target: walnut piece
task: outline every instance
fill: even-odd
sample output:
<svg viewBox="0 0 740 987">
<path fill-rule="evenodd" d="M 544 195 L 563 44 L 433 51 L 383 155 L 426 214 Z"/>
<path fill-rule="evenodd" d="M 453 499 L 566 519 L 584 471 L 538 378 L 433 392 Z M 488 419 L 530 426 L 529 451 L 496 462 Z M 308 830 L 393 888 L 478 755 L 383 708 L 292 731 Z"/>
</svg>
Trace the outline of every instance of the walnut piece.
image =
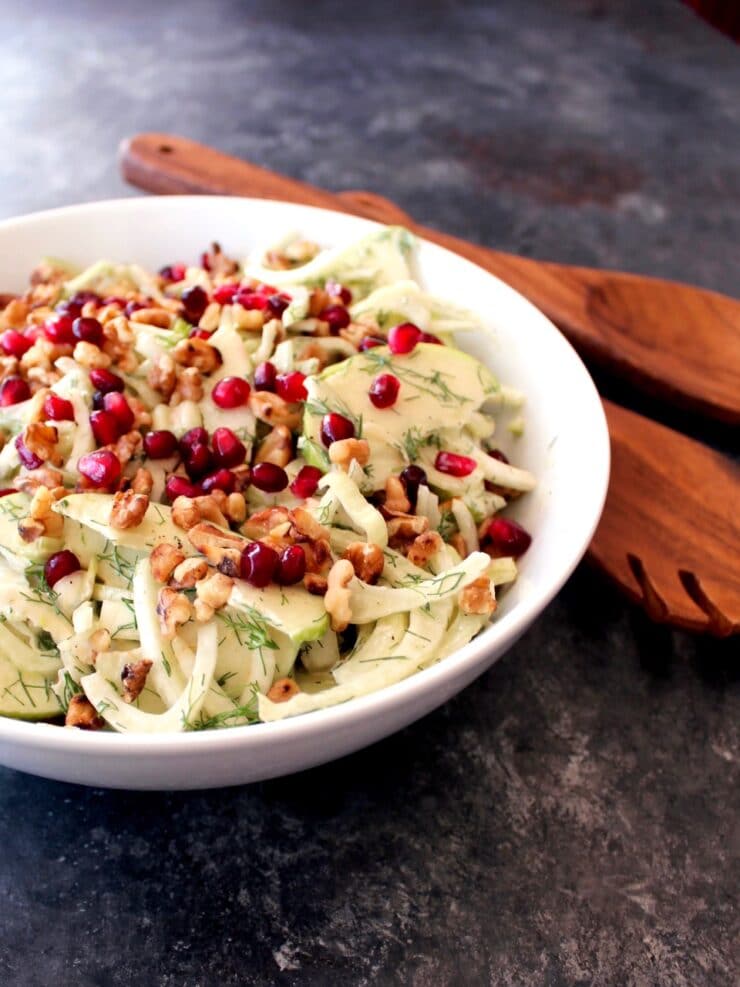
<svg viewBox="0 0 740 987">
<path fill-rule="evenodd" d="M 163 329 L 169 329 L 174 321 L 174 314 L 163 308 L 157 307 L 140 308 L 135 311 L 129 316 L 129 320 L 136 323 L 156 326 Z"/>
<path fill-rule="evenodd" d="M 208 564 L 204 559 L 196 558 L 187 558 L 178 565 L 172 574 L 171 583 L 175 589 L 190 589 L 194 588 L 197 582 L 205 578 L 209 571 Z"/>
<path fill-rule="evenodd" d="M 73 355 L 74 360 L 81 365 L 89 369 L 100 368 L 106 368 L 110 366 L 112 362 L 111 357 L 97 346 L 95 344 L 82 340 L 77 343 L 74 348 Z"/>
<path fill-rule="evenodd" d="M 52 510 L 53 505 L 57 502 L 53 492 L 41 484 L 35 491 L 29 506 L 29 516 L 35 521 L 42 523 L 45 535 L 52 538 L 61 537 L 64 526 L 64 518 Z"/>
<path fill-rule="evenodd" d="M 159 619 L 162 636 L 167 640 L 171 640 L 175 637 L 177 626 L 186 623 L 192 615 L 192 609 L 189 599 L 183 594 L 169 587 L 165 587 L 160 590 L 156 610 Z"/>
<path fill-rule="evenodd" d="M 243 549 L 247 543 L 244 538 L 236 534 L 222 530 L 207 522 L 201 522 L 190 528 L 188 532 L 188 538 L 191 543 L 208 561 L 212 565 L 216 566 L 225 575 L 235 577 L 239 575 L 241 555 Z"/>
<path fill-rule="evenodd" d="M 462 590 L 459 597 L 459 607 L 465 614 L 490 615 L 496 610 L 496 602 L 492 592 L 492 585 L 489 578 L 482 576 L 475 580 Z"/>
<path fill-rule="evenodd" d="M 134 493 L 139 494 L 150 495 L 153 488 L 153 478 L 151 472 L 145 468 L 139 468 L 131 481 L 131 489 Z"/>
<path fill-rule="evenodd" d="M 407 555 L 408 560 L 415 565 L 425 567 L 438 551 L 442 548 L 443 544 L 441 536 L 435 531 L 426 531 L 415 538 L 408 550 Z"/>
<path fill-rule="evenodd" d="M 301 691 L 295 680 L 286 677 L 275 681 L 267 693 L 267 698 L 276 703 L 285 702 Z"/>
<path fill-rule="evenodd" d="M 148 659 L 140 659 L 134 663 L 124 665 L 121 674 L 121 678 L 123 689 L 123 697 L 125 702 L 130 703 L 134 702 L 138 697 L 145 686 L 148 674 L 152 666 L 152 661 Z"/>
<path fill-rule="evenodd" d="M 62 458 L 57 449 L 58 433 L 57 427 L 43 423 L 32 423 L 27 426 L 24 432 L 22 441 L 28 449 L 44 462 L 48 461 L 55 465 L 61 464 Z"/>
<path fill-rule="evenodd" d="M 197 598 L 215 611 L 221 608 L 227 604 L 233 587 L 233 579 L 220 572 L 215 572 L 197 583 L 196 588 Z"/>
<path fill-rule="evenodd" d="M 186 400 L 198 402 L 204 397 L 204 389 L 203 378 L 200 370 L 195 367 L 187 367 L 178 376 L 175 388 L 175 393 L 170 403 L 174 405 Z"/>
<path fill-rule="evenodd" d="M 45 527 L 43 522 L 28 517 L 18 521 L 18 532 L 22 540 L 27 543 L 31 543 L 41 537 L 45 534 Z"/>
<path fill-rule="evenodd" d="M 170 354 L 163 354 L 157 359 L 149 370 L 147 376 L 147 381 L 152 388 L 162 394 L 166 402 L 169 400 L 175 389 L 177 379 L 175 363 Z"/>
<path fill-rule="evenodd" d="M 331 442 L 328 451 L 330 461 L 340 467 L 343 471 L 348 471 L 352 461 L 356 460 L 360 466 L 366 465 L 370 457 L 370 448 L 368 442 L 363 439 L 350 438 Z"/>
<path fill-rule="evenodd" d="M 350 604 L 351 593 L 348 587 L 355 574 L 352 564 L 348 559 L 341 559 L 334 563 L 329 572 L 327 580 L 327 589 L 324 599 L 325 609 L 330 616 L 332 629 L 336 632 L 343 631 L 350 623 L 352 614 Z"/>
<path fill-rule="evenodd" d="M 353 567 L 356 576 L 365 583 L 374 584 L 379 578 L 382 573 L 384 565 L 384 556 L 383 551 L 377 544 L 358 542 L 349 543 L 342 558 L 349 560 Z"/>
<path fill-rule="evenodd" d="M 182 562 L 185 558 L 185 554 L 180 549 L 174 545 L 169 543 L 161 543 L 154 548 L 150 557 L 150 566 L 153 577 L 159 582 L 164 583 L 168 581 L 173 572 Z"/>
<path fill-rule="evenodd" d="M 325 576 L 314 573 L 306 573 L 303 580 L 303 585 L 310 594 L 322 596 L 326 594 L 328 587 L 328 581 Z"/>
<path fill-rule="evenodd" d="M 103 728 L 105 724 L 104 718 L 100 717 L 92 704 L 83 694 L 79 693 L 71 698 L 65 717 L 65 726 L 86 730 L 98 730 Z"/>
<path fill-rule="evenodd" d="M 302 416 L 300 408 L 295 405 L 291 405 L 278 395 L 268 391 L 252 391 L 249 397 L 248 402 L 250 409 L 258 419 L 271 425 L 282 425 L 293 431 L 297 430 L 301 424 Z"/>
<path fill-rule="evenodd" d="M 204 373 L 212 373 L 221 363 L 221 356 L 218 350 L 204 339 L 196 337 L 190 337 L 179 342 L 172 350 L 172 357 L 176 363 L 189 368 L 194 368 Z"/>
<path fill-rule="evenodd" d="M 429 520 L 424 516 L 405 515 L 391 518 L 387 524 L 390 546 L 401 551 L 407 550 L 410 544 L 417 536 L 426 532 L 429 528 Z"/>
<path fill-rule="evenodd" d="M 137 493 L 132 489 L 124 491 L 118 491 L 114 497 L 109 520 L 110 526 L 121 531 L 138 526 L 143 520 L 149 505 L 149 497 L 145 494 Z"/>
<path fill-rule="evenodd" d="M 210 521 L 224 528 L 228 528 L 228 521 L 220 509 L 219 500 L 214 494 L 210 494 L 191 498 L 180 496 L 175 499 L 172 510 L 172 519 L 174 524 L 188 531 L 202 521 Z"/>
<path fill-rule="evenodd" d="M 383 503 L 383 509 L 387 516 L 396 516 L 400 514 L 408 514 L 411 510 L 411 503 L 407 496 L 405 487 L 399 477 L 393 476 L 389 476 L 386 481 L 385 486 L 385 499 Z"/>
<path fill-rule="evenodd" d="M 63 485 L 63 477 L 62 473 L 48 465 L 45 464 L 33 470 L 28 470 L 22 469 L 16 478 L 15 484 L 18 489 L 26 493 L 31 494 L 40 486 L 44 486 L 52 490 L 55 490 Z"/>
<path fill-rule="evenodd" d="M 286 467 L 293 457 L 292 435 L 290 429 L 283 425 L 276 425 L 260 444 L 255 457 L 255 463 L 267 462 L 282 467 Z"/>
</svg>

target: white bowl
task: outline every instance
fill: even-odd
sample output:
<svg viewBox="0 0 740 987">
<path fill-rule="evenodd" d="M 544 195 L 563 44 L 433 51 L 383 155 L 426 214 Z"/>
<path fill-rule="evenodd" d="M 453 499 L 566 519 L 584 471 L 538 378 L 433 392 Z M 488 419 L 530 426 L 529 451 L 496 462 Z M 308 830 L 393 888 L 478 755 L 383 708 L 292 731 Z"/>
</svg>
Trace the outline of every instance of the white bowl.
<svg viewBox="0 0 740 987">
<path fill-rule="evenodd" d="M 601 402 L 587 371 L 567 341 L 539 311 L 508 286 L 466 260 L 424 241 L 418 251 L 419 280 L 433 292 L 474 309 L 493 332 L 466 336 L 462 345 L 488 364 L 500 379 L 527 394 L 525 435 L 516 442 L 516 462 L 535 472 L 538 489 L 522 499 L 512 512 L 534 534 L 533 544 L 521 561 L 520 578 L 502 598 L 494 623 L 458 653 L 394 686 L 340 706 L 280 722 L 221 730 L 159 736 L 84 732 L 0 717 L 0 763 L 49 778 L 91 785 L 135 789 L 194 789 L 246 783 L 301 770 L 349 753 L 391 734 L 439 706 L 483 672 L 518 639 L 563 585 L 586 550 L 602 510 L 609 474 L 609 440 Z M 296 230 L 328 246 L 350 241 L 378 225 L 346 215 L 287 203 L 220 197 L 133 198 L 64 208 L 0 223 L 1 289 L 22 290 L 33 267 L 42 256 L 56 256 L 83 265 L 100 258 L 138 262 L 154 270 L 169 262 L 194 260 L 214 238 L 235 256 Z"/>
</svg>

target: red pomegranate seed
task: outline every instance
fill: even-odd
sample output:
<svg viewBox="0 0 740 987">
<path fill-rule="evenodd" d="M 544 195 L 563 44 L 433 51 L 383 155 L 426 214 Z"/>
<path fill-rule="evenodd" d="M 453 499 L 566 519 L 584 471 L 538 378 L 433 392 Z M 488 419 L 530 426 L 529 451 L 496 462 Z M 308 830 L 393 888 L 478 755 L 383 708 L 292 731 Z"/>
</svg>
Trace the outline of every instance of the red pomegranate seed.
<svg viewBox="0 0 740 987">
<path fill-rule="evenodd" d="M 213 300 L 222 305 L 230 304 L 239 290 L 239 285 L 234 283 L 224 283 L 215 288 L 213 292 Z"/>
<path fill-rule="evenodd" d="M 321 470 L 313 466 L 307 465 L 302 467 L 290 485 L 290 489 L 294 496 L 304 499 L 310 497 L 315 493 L 322 474 Z"/>
<path fill-rule="evenodd" d="M 37 341 L 38 339 L 46 336 L 44 325 L 34 325 L 24 329 L 24 336 L 33 343 Z"/>
<path fill-rule="evenodd" d="M 419 486 L 423 485 L 428 487 L 428 480 L 427 475 L 424 469 L 414 464 L 406 467 L 400 474 L 400 478 L 405 488 L 407 496 L 414 506 L 417 500 Z"/>
<path fill-rule="evenodd" d="M 131 430 L 134 424 L 135 416 L 126 398 L 119 392 L 112 391 L 104 395 L 103 402 L 103 409 L 113 414 L 118 422 L 122 434 Z"/>
<path fill-rule="evenodd" d="M 490 521 L 486 529 L 483 540 L 491 545 L 499 556 L 509 556 L 518 557 L 526 552 L 532 541 L 531 535 L 520 525 L 514 520 L 498 517 L 494 517 Z"/>
<path fill-rule="evenodd" d="M 178 451 L 178 442 L 174 433 L 168 430 L 154 430 L 149 432 L 144 436 L 143 443 L 144 451 L 149 458 L 156 460 L 170 458 Z"/>
<path fill-rule="evenodd" d="M 425 343 L 437 345 L 444 345 L 443 341 L 433 334 L 425 332 L 422 332 L 418 340 L 419 343 Z"/>
<path fill-rule="evenodd" d="M 236 478 L 233 472 L 227 469 L 222 468 L 207 476 L 201 482 L 202 489 L 206 493 L 210 493 L 213 489 L 218 489 L 227 494 L 233 493 L 236 488 Z"/>
<path fill-rule="evenodd" d="M 192 338 L 209 339 L 213 334 L 213 332 L 203 329 L 199 328 L 195 328 L 189 333 L 189 337 Z"/>
<path fill-rule="evenodd" d="M 167 479 L 165 486 L 166 497 L 172 502 L 178 497 L 183 496 L 191 498 L 203 495 L 203 490 L 200 485 L 192 483 L 182 476 L 170 475 Z"/>
<path fill-rule="evenodd" d="M 123 392 L 125 385 L 123 380 L 120 376 L 109 370 L 104 368 L 92 368 L 89 375 L 91 382 L 96 389 L 104 394 L 111 392 Z"/>
<path fill-rule="evenodd" d="M 212 267 L 211 262 L 211 254 L 207 251 L 203 251 L 200 256 L 200 265 L 203 269 L 207 271 L 211 271 Z"/>
<path fill-rule="evenodd" d="M 208 444 L 210 437 L 206 429 L 202 427 L 196 427 L 184 433 L 179 442 L 179 446 L 181 454 L 186 457 L 193 446 L 197 444 Z"/>
<path fill-rule="evenodd" d="M 212 470 L 214 465 L 214 457 L 207 445 L 203 444 L 196 444 L 190 448 L 188 455 L 184 459 L 185 469 L 191 480 L 198 481 Z"/>
<path fill-rule="evenodd" d="M 246 379 L 233 376 L 227 376 L 218 381 L 211 394 L 213 402 L 218 406 L 225 409 L 240 407 L 247 403 L 251 390 L 250 385 Z"/>
<path fill-rule="evenodd" d="M 82 304 L 71 300 L 65 300 L 55 306 L 55 312 L 60 316 L 70 317 L 70 334 L 71 332 L 71 322 L 76 318 L 80 316 L 82 311 Z"/>
<path fill-rule="evenodd" d="M 197 324 L 202 316 L 208 304 L 208 296 L 206 292 L 202 287 L 196 285 L 185 290 L 181 296 L 181 302 L 183 306 L 183 314 L 185 319 L 192 324 Z"/>
<path fill-rule="evenodd" d="M 166 282 L 175 283 L 181 281 L 185 278 L 187 270 L 186 265 L 182 263 L 173 263 L 175 264 L 168 265 L 160 269 L 159 274 Z"/>
<path fill-rule="evenodd" d="M 288 476 L 283 468 L 272 463 L 266 462 L 262 462 L 253 466 L 251 474 L 251 481 L 253 486 L 265 492 L 272 493 L 276 493 L 285 489 L 288 485 Z"/>
<path fill-rule="evenodd" d="M 8 329 L 0 335 L 0 346 L 5 353 L 19 359 L 33 346 L 33 341 L 22 333 L 14 329 Z"/>
<path fill-rule="evenodd" d="M 326 307 L 319 312 L 318 318 L 328 323 L 332 334 L 338 334 L 340 330 L 347 327 L 350 322 L 350 314 L 344 305 L 339 305 L 335 304 Z"/>
<path fill-rule="evenodd" d="M 44 577 L 49 587 L 53 588 L 59 580 L 81 569 L 81 565 L 76 555 L 72 552 L 68 550 L 62 550 L 51 555 L 46 562 L 44 568 Z"/>
<path fill-rule="evenodd" d="M 89 419 L 93 434 L 98 445 L 103 446 L 115 443 L 122 433 L 119 422 L 115 415 L 109 411 L 105 410 L 97 410 L 92 412 Z"/>
<path fill-rule="evenodd" d="M 377 376 L 374 380 L 370 388 L 369 393 L 370 400 L 375 407 L 381 409 L 391 407 L 397 400 L 400 387 L 400 381 L 394 375 L 385 373 Z"/>
<path fill-rule="evenodd" d="M 284 294 L 277 293 L 269 296 L 268 299 L 268 307 L 271 314 L 276 318 L 281 318 L 283 313 L 290 303 L 291 297 Z"/>
<path fill-rule="evenodd" d="M 15 446 L 22 464 L 25 468 L 31 470 L 36 469 L 41 466 L 43 461 L 24 444 L 21 434 L 15 438 Z"/>
<path fill-rule="evenodd" d="M 352 300 L 352 293 L 350 289 L 334 281 L 327 281 L 325 285 L 325 290 L 330 296 L 340 298 L 342 304 L 346 306 L 350 304 Z"/>
<path fill-rule="evenodd" d="M 385 345 L 386 341 L 383 339 L 378 337 L 366 336 L 361 341 L 358 349 L 362 352 L 380 346 Z"/>
<path fill-rule="evenodd" d="M 257 541 L 248 545 L 242 553 L 240 563 L 241 577 L 252 585 L 258 588 L 266 587 L 271 580 L 278 561 L 278 554 L 273 549 L 261 542 Z"/>
<path fill-rule="evenodd" d="M 323 416 L 321 427 L 321 435 L 322 443 L 328 448 L 333 442 L 354 437 L 355 433 L 355 428 L 352 422 L 345 417 L 337 413 L 332 412 Z"/>
<path fill-rule="evenodd" d="M 282 585 L 294 585 L 303 579 L 306 569 L 306 556 L 302 545 L 295 544 L 287 547 L 280 553 L 277 566 L 274 572 L 276 582 Z"/>
<path fill-rule="evenodd" d="M 420 329 L 412 323 L 404 323 L 394 327 L 389 331 L 388 338 L 388 344 L 391 351 L 394 355 L 404 355 L 410 353 L 414 349 L 422 334 Z"/>
<path fill-rule="evenodd" d="M 218 468 L 231 468 L 241 465 L 246 457 L 246 448 L 231 429 L 224 427 L 215 429 L 212 438 L 214 465 Z"/>
<path fill-rule="evenodd" d="M 87 342 L 97 346 L 101 345 L 104 338 L 102 325 L 98 320 L 92 317 L 81 317 L 74 320 L 72 329 L 74 337 L 79 340 Z"/>
<path fill-rule="evenodd" d="M 16 488 L 2 488 L 0 491 L 0 498 L 14 494 L 18 492 Z"/>
<path fill-rule="evenodd" d="M 254 290 L 264 295 L 269 296 L 279 293 L 278 288 L 272 285 L 267 284 L 263 283 L 259 283 Z"/>
<path fill-rule="evenodd" d="M 10 376 L 4 381 L 0 387 L 0 406 L 7 407 L 28 400 L 31 396 L 30 388 L 27 382 L 22 378 L 18 376 Z"/>
<path fill-rule="evenodd" d="M 277 374 L 277 370 L 272 362 L 266 361 L 258 365 L 255 371 L 254 378 L 254 384 L 255 390 L 264 390 L 273 392 L 275 389 Z"/>
<path fill-rule="evenodd" d="M 118 458 L 112 451 L 105 449 L 99 449 L 81 457 L 77 465 L 78 471 L 95 487 L 111 487 L 118 483 L 121 475 L 121 464 Z"/>
<path fill-rule="evenodd" d="M 247 310 L 266 310 L 269 304 L 268 299 L 265 295 L 254 291 L 250 289 L 240 289 L 234 297 L 234 301 Z"/>
<path fill-rule="evenodd" d="M 58 344 L 72 344 L 76 341 L 73 331 L 73 324 L 74 320 L 71 314 L 60 314 L 44 323 L 44 334 L 49 341 Z"/>
<path fill-rule="evenodd" d="M 304 385 L 305 375 L 298 371 L 293 371 L 288 373 L 277 375 L 275 381 L 275 392 L 288 403 L 295 403 L 306 400 L 307 396 L 307 392 Z"/>
<path fill-rule="evenodd" d="M 75 293 L 70 300 L 73 303 L 81 307 L 91 302 L 98 306 L 101 304 L 102 300 L 101 296 L 96 292 L 89 290 L 82 290 Z"/>
<path fill-rule="evenodd" d="M 475 469 L 477 465 L 476 461 L 472 458 L 450 452 L 439 451 L 435 459 L 435 468 L 440 472 L 457 477 L 464 477 L 472 473 Z"/>
<path fill-rule="evenodd" d="M 60 421 L 73 421 L 75 417 L 72 403 L 56 394 L 51 392 L 45 397 L 43 408 L 43 412 L 47 420 Z"/>
</svg>

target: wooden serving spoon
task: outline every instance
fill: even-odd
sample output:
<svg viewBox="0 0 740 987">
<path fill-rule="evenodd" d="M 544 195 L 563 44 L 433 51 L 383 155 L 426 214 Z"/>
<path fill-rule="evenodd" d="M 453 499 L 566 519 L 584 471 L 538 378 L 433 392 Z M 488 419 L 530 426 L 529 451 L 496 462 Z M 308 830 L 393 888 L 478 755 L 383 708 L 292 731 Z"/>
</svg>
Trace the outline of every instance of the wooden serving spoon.
<svg viewBox="0 0 740 987">
<path fill-rule="evenodd" d="M 688 285 L 638 275 L 569 266 L 525 258 L 481 247 L 418 224 L 395 205 L 371 193 L 358 193 L 340 207 L 334 194 L 267 170 L 181 137 L 154 133 L 137 135 L 122 144 L 121 169 L 129 182 L 153 192 L 232 194 L 299 202 L 377 217 L 379 205 L 389 221 L 405 225 L 425 238 L 465 256 L 513 286 L 552 319 L 584 357 L 619 374 L 646 392 L 731 424 L 740 424 L 740 302 L 723 295 Z"/>
<path fill-rule="evenodd" d="M 604 400 L 612 447 L 612 472 L 605 510 L 589 551 L 589 558 L 656 621 L 722 637 L 740 631 L 740 524 L 740 472 L 731 461 L 672 430 Z M 122 148 L 122 168 L 127 179 L 148 189 L 167 192 L 213 192 L 248 195 L 314 204 L 397 223 L 400 210 L 382 197 L 362 192 L 337 196 L 205 149 L 210 166 L 216 159 L 225 161 L 224 170 L 199 182 L 200 145 L 171 143 L 173 150 L 152 156 L 147 138 L 144 159 L 139 156 L 136 139 Z M 480 249 L 467 244 L 466 257 Z M 255 171 L 259 180 L 255 188 L 249 183 Z M 187 163 L 194 149 L 197 161 Z M 173 173 L 170 166 L 177 159 Z"/>
</svg>

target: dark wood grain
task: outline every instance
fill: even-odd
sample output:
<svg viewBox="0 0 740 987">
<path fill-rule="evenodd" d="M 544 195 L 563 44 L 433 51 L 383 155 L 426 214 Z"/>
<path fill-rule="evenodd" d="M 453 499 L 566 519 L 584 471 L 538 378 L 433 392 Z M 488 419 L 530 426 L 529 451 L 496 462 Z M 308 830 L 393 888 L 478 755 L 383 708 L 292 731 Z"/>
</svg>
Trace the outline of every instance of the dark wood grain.
<svg viewBox="0 0 740 987">
<path fill-rule="evenodd" d="M 307 203 L 401 223 L 430 240 L 459 253 L 509 283 L 550 317 L 585 358 L 612 370 L 650 394 L 731 424 L 740 424 L 740 302 L 720 294 L 684 284 L 624 273 L 596 270 L 529 259 L 475 245 L 421 225 L 389 201 L 371 193 L 359 193 L 360 198 L 342 198 L 308 184 L 276 174 L 183 138 L 160 134 L 140 134 L 122 144 L 121 165 L 126 180 L 149 191 L 167 194 L 200 193 L 245 195 Z"/>
</svg>

